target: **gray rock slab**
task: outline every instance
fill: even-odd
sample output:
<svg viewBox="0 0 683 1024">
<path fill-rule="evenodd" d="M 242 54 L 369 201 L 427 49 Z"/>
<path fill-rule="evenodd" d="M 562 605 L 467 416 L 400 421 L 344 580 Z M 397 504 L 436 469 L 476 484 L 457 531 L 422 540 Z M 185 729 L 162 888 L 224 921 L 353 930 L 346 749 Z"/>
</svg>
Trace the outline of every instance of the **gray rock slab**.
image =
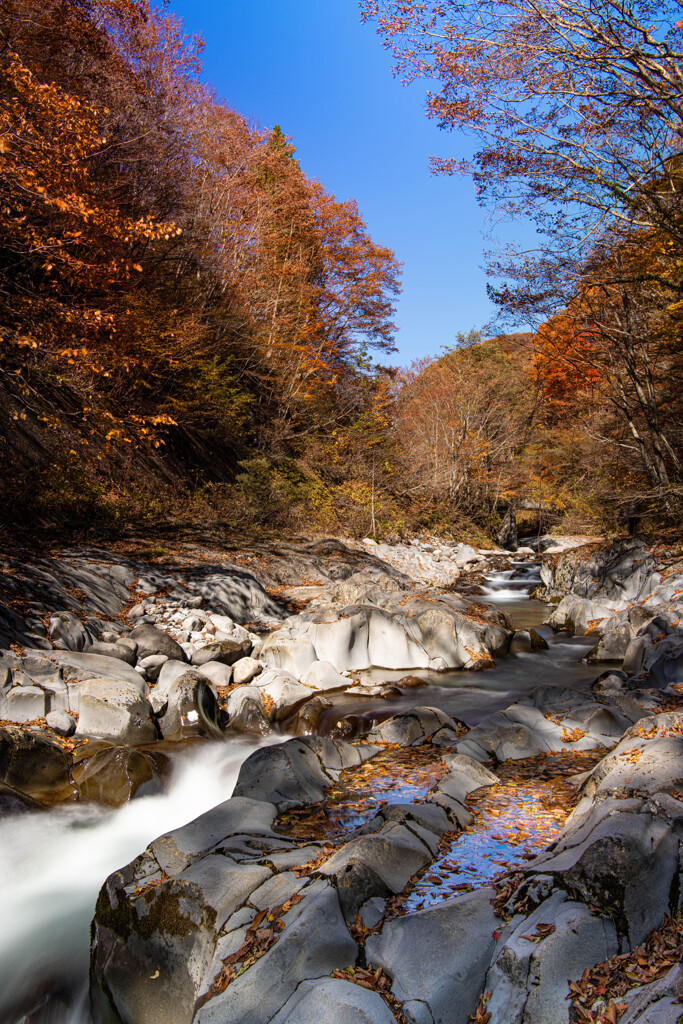
<svg viewBox="0 0 683 1024">
<path fill-rule="evenodd" d="M 613 922 L 591 914 L 585 905 L 569 901 L 564 891 L 555 893 L 525 918 L 515 918 L 516 924 L 509 936 L 497 948 L 494 960 L 486 978 L 485 990 L 492 992 L 486 1008 L 492 1013 L 490 1024 L 569 1024 L 570 1003 L 566 1000 L 569 990 L 569 981 L 578 981 L 585 969 L 605 960 L 618 952 L 618 944 Z M 544 938 L 534 941 L 534 936 L 538 936 L 537 925 L 552 925 L 555 930 Z"/>
<path fill-rule="evenodd" d="M 240 797 L 232 797 L 185 825 L 154 840 L 149 849 L 161 868 L 168 876 L 177 874 L 199 857 L 215 847 L 228 836 L 241 832 L 258 835 L 269 834 L 277 813 L 272 804 Z"/>
<path fill-rule="evenodd" d="M 380 934 L 369 936 L 366 945 L 367 962 L 374 967 L 381 966 L 393 978 L 392 993 L 404 1004 L 408 1002 L 419 1012 L 419 1003 L 427 1008 L 435 1024 L 466 1024 L 469 1015 L 473 1014 L 483 988 L 487 970 L 495 945 L 492 933 L 500 924 L 490 905 L 496 891 L 487 887 L 416 913 L 397 918 L 385 924 Z M 422 1019 L 429 1020 L 423 1008 Z"/>
<path fill-rule="evenodd" d="M 140 684 L 140 676 L 133 668 L 117 657 L 112 657 L 86 652 L 59 651 L 55 650 L 49 653 L 49 659 L 61 666 L 68 666 L 74 669 L 84 677 L 88 677 L 97 675 L 113 679 L 124 680 L 136 685 Z"/>
<path fill-rule="evenodd" d="M 213 997 L 201 1007 L 194 1018 L 195 1024 L 267 1024 L 284 1005 L 302 981 L 328 975 L 335 969 L 354 965 L 358 949 L 346 928 L 334 887 L 327 882 L 317 882 L 309 886 L 302 900 L 282 918 L 285 927 L 274 946 L 246 971 L 231 982 L 225 991 Z"/>
<path fill-rule="evenodd" d="M 347 981 L 335 978 L 323 978 L 312 981 L 303 981 L 284 1006 L 272 1020 L 272 1024 L 395 1024 L 395 1018 L 379 994 Z"/>
</svg>

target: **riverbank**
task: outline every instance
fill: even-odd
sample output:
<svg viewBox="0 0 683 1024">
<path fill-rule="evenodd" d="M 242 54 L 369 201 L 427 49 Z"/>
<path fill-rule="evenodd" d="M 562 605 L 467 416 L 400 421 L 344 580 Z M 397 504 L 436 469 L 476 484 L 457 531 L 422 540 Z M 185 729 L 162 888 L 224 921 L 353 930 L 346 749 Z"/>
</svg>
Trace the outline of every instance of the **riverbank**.
<svg viewBox="0 0 683 1024">
<path fill-rule="evenodd" d="M 572 554 L 541 567 L 533 556 L 409 545 L 387 558 L 370 543 L 352 548 L 336 542 L 248 553 L 251 570 L 197 551 L 170 567 L 113 559 L 111 553 L 84 551 L 6 573 L 35 605 L 7 621 L 15 636 L 3 660 L 9 675 L 2 699 L 62 700 L 77 729 L 73 737 L 58 737 L 41 716 L 3 727 L 4 761 L 17 771 L 17 749 L 29 742 L 24 790 L 11 775 L 6 799 L 68 799 L 54 811 L 34 811 L 1 820 L 15 835 L 13 854 L 59 821 L 70 858 L 81 849 L 90 892 L 79 903 L 80 950 L 53 969 L 46 951 L 22 959 L 32 983 L 14 985 L 16 1014 L 43 987 L 48 994 L 30 1019 L 53 1021 L 63 990 L 66 1021 L 81 998 L 88 900 L 110 867 L 87 854 L 104 834 L 139 815 L 148 821 L 120 851 L 118 865 L 149 841 L 230 795 L 229 778 L 217 790 L 201 782 L 214 729 L 229 739 L 221 748 L 237 780 L 236 795 L 184 833 L 193 836 L 191 859 L 158 861 L 159 844 L 109 880 L 98 905 L 93 965 L 95 1020 L 224 1019 L 227 995 L 241 1019 L 294 1021 L 329 999 L 339 1019 L 356 1020 L 354 980 L 368 993 L 367 963 L 380 970 L 372 988 L 386 1011 L 415 1020 L 465 1021 L 492 980 L 491 1021 L 499 1021 L 514 974 L 521 1020 L 569 1020 L 568 981 L 579 979 L 584 968 L 560 982 L 550 967 L 545 981 L 520 981 L 515 937 L 531 913 L 529 885 L 561 922 L 536 941 L 534 958 L 566 957 L 576 913 L 587 936 L 600 930 L 604 943 L 580 942 L 585 968 L 636 945 L 673 905 L 671 894 L 653 899 L 647 915 L 584 880 L 585 862 L 595 856 L 594 842 L 572 840 L 574 814 L 599 816 L 596 795 L 582 797 L 563 833 L 558 832 L 579 788 L 570 779 L 620 742 L 639 772 L 630 742 L 658 745 L 664 728 L 673 775 L 665 780 L 646 778 L 604 799 L 602 781 L 596 790 L 602 809 L 628 815 L 619 849 L 599 856 L 624 889 L 625 862 L 638 872 L 638 843 L 629 832 L 637 806 L 669 852 L 651 868 L 666 878 L 676 830 L 677 719 L 640 720 L 676 705 L 677 575 L 631 552 L 618 566 L 626 597 L 594 593 L 587 600 L 604 599 L 603 635 L 627 623 L 631 642 L 647 649 L 637 674 L 612 664 L 594 694 L 589 687 L 601 670 L 581 661 L 595 649 L 599 625 L 572 635 L 541 623 L 551 609 L 528 596 L 544 575 L 545 587 L 558 589 Z M 436 1002 L 419 988 L 432 985 L 428 953 L 417 966 L 393 954 L 413 927 L 454 954 L 447 936 L 464 925 L 472 919 L 474 960 L 453 972 L 437 957 L 433 968 L 451 977 Z M 323 815 L 346 800 L 354 809 L 341 842 L 318 822 L 293 837 L 277 814 Z M 339 920 L 336 953 L 301 967 L 316 932 L 299 948 L 320 905 L 327 921 Z M 530 858 L 552 838 L 569 852 L 558 869 L 544 872 Z M 60 768 L 35 787 L 36 748 L 44 766 L 44 743 L 61 750 Z M 266 939 L 252 882 L 281 907 Z M 166 921 L 181 892 L 189 917 L 176 936 L 149 923 Z M 118 736 L 86 734 L 75 700 L 84 700 L 86 723 L 117 721 Z M 16 917 L 26 920 L 37 893 L 17 880 Z M 244 895 L 219 927 L 221 894 L 233 890 L 238 875 Z M 117 660 L 118 678 L 102 673 L 115 653 L 92 653 L 93 642 L 135 652 Z M 141 963 L 166 951 L 143 985 L 139 966 L 126 966 L 131 940 Z M 112 815 L 91 802 L 113 792 L 134 799 Z M 163 633 L 174 657 L 138 644 L 137 637 Z M 508 938 L 483 941 L 502 892 L 508 909 L 490 930 Z M 421 787 L 405 787 L 423 757 L 432 765 Z M 142 771 L 154 750 L 169 758 L 168 771 Z M 16 938 L 0 966 L 19 979 Z M 152 979 L 163 978 L 170 1005 L 161 1012 Z M 56 949 L 65 924 L 60 910 L 49 934 Z M 456 980 L 474 979 L 453 1011 Z M 265 985 L 278 1006 L 248 1000 Z M 18 648 L 18 637 L 42 643 L 44 653 Z M 259 820 L 240 817 L 235 833 L 234 812 L 248 804 Z M 532 991 L 546 993 L 534 1018 L 528 1003 Z M 435 572 L 443 573 L 440 590 L 426 581 Z M 392 749 L 405 752 L 401 766 L 391 763 Z M 289 979 L 282 989 L 272 984 L 279 971 Z M 156 736 L 139 738 L 150 723 Z M 178 780 L 192 776 L 189 792 Z"/>
</svg>

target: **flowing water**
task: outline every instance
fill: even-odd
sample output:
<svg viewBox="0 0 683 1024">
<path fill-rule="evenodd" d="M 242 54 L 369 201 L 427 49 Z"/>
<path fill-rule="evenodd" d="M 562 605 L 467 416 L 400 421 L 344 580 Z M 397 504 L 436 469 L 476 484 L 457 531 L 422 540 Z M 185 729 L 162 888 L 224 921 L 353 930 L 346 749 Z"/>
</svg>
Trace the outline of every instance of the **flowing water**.
<svg viewBox="0 0 683 1024">
<path fill-rule="evenodd" d="M 20 814 L 0 819 L 0 877 L 2 881 L 2 909 L 0 913 L 0 1023 L 37 1021 L 43 1024 L 82 1024 L 89 1019 L 85 993 L 89 948 L 89 927 L 99 889 L 108 875 L 140 854 L 154 838 L 183 825 L 231 796 L 241 763 L 260 744 L 236 738 L 229 743 L 191 744 L 187 756 L 179 756 L 167 793 L 135 799 L 114 812 L 94 804 L 71 804 L 41 812 Z M 31 1016 L 24 1015 L 28 1007 L 35 1007 L 42 991 L 46 994 Z"/>
<path fill-rule="evenodd" d="M 86 987 L 90 924 L 97 894 L 107 875 L 140 854 L 151 840 L 195 818 L 231 795 L 241 763 L 262 741 L 232 738 L 226 743 L 191 744 L 178 758 L 166 793 L 140 798 L 115 811 L 92 804 L 76 804 L 0 818 L 0 877 L 2 881 L 2 906 L 0 916 L 0 1024 L 88 1024 Z M 450 672 L 444 673 L 416 672 L 426 683 L 392 702 L 344 695 L 335 697 L 334 706 L 321 723 L 323 731 L 334 731 L 335 721 L 348 715 L 379 720 L 410 706 L 434 705 L 472 725 L 498 707 L 504 707 L 533 687 L 544 684 L 584 688 L 595 675 L 595 670 L 581 663 L 591 644 L 583 639 L 571 639 L 540 625 L 548 607 L 528 596 L 538 581 L 538 566 L 528 563 L 486 579 L 484 600 L 498 603 L 510 613 L 517 629 L 533 625 L 548 641 L 550 650 L 531 654 L 515 654 L 499 660 L 494 668 L 477 673 Z M 382 681 L 400 678 L 407 673 L 379 671 L 368 675 Z"/>
</svg>

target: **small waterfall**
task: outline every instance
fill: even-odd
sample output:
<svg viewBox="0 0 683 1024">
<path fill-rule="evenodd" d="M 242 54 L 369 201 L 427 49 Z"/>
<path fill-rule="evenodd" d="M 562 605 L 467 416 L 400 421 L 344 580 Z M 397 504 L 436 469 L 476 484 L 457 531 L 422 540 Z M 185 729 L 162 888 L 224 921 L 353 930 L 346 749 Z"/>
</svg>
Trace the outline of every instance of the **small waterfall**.
<svg viewBox="0 0 683 1024">
<path fill-rule="evenodd" d="M 484 578 L 486 582 L 481 589 L 487 600 L 505 602 L 528 599 L 531 593 L 540 583 L 540 563 L 524 562 L 517 568 L 487 574 Z"/>
</svg>

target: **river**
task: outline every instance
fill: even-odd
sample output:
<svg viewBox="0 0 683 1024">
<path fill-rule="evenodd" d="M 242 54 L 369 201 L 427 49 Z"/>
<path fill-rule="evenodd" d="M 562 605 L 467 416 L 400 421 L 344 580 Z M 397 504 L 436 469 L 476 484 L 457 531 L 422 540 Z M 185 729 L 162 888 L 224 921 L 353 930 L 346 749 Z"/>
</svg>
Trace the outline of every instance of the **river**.
<svg viewBox="0 0 683 1024">
<path fill-rule="evenodd" d="M 109 873 L 133 859 L 155 838 L 190 821 L 230 796 L 243 760 L 264 741 L 231 737 L 227 743 L 190 744 L 186 753 L 178 755 L 168 789 L 164 794 L 139 798 L 114 811 L 91 804 L 71 804 L 40 812 L 8 816 L 0 820 L 0 875 L 4 887 L 0 919 L 0 1024 L 89 1024 L 87 996 L 89 929 L 98 890 Z M 518 568 L 487 577 L 483 600 L 497 603 L 511 614 L 515 628 L 534 627 L 548 640 L 549 650 L 530 654 L 511 654 L 499 660 L 494 668 L 476 673 L 451 672 L 445 673 L 415 672 L 427 683 L 390 702 L 344 695 L 335 698 L 332 718 L 354 715 L 385 717 L 404 707 L 434 705 L 472 725 L 498 707 L 505 707 L 533 687 L 544 684 L 585 688 L 597 673 L 581 661 L 592 645 L 587 640 L 554 633 L 541 622 L 548 612 L 546 605 L 529 597 L 530 590 L 538 583 L 538 564 L 520 563 Z M 398 679 L 407 673 L 375 671 L 371 679 Z"/>
</svg>

